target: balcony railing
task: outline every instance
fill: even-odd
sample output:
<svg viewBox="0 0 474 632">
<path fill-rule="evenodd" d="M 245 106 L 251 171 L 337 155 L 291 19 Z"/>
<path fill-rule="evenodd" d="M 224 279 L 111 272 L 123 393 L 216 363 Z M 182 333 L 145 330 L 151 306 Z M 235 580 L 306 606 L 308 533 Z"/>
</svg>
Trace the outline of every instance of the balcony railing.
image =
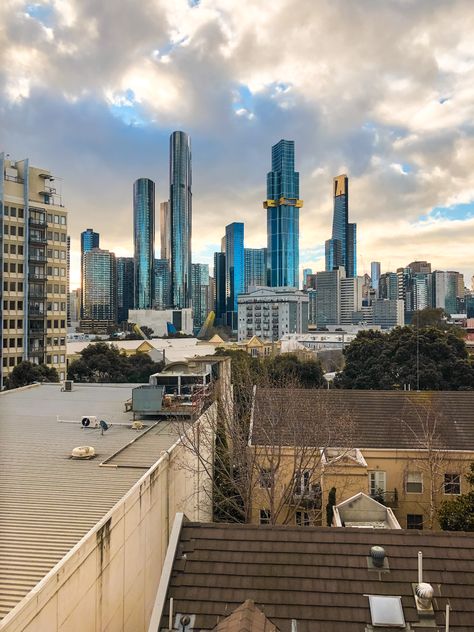
<svg viewBox="0 0 474 632">
<path fill-rule="evenodd" d="M 46 236 L 31 234 L 30 232 L 29 239 L 29 243 L 41 245 L 45 245 L 48 243 L 47 240 Z"/>
<path fill-rule="evenodd" d="M 43 274 L 38 274 L 30 272 L 29 271 L 28 276 L 29 280 L 32 281 L 40 281 L 40 282 L 44 281 L 45 282 L 47 280 L 47 276 Z"/>
<path fill-rule="evenodd" d="M 46 263 L 47 259 L 46 256 L 33 253 L 29 253 L 28 258 L 30 262 Z"/>
<path fill-rule="evenodd" d="M 47 220 L 43 218 L 44 219 L 30 217 L 29 220 L 29 225 L 32 227 L 38 227 L 43 228 L 47 226 Z"/>
<path fill-rule="evenodd" d="M 375 492 L 370 494 L 371 498 L 390 508 L 398 508 L 399 504 L 398 493 L 397 489 L 393 489 L 395 490 L 387 491 L 378 490 Z"/>
<path fill-rule="evenodd" d="M 42 338 L 45 336 L 46 332 L 46 330 L 44 329 L 38 329 L 34 328 L 36 329 L 30 329 L 28 333 L 29 337 L 34 338 Z"/>
</svg>

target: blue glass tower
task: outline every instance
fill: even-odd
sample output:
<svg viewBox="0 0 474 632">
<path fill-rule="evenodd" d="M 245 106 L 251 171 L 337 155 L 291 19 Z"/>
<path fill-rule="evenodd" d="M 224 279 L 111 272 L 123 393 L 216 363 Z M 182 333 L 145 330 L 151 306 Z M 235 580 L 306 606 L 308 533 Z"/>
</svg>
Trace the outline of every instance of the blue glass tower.
<svg viewBox="0 0 474 632">
<path fill-rule="evenodd" d="M 220 325 L 225 324 L 226 302 L 226 267 L 225 262 L 226 258 L 224 252 L 214 252 L 214 267 L 215 289 L 214 301 L 215 305 L 216 323 Z"/>
<path fill-rule="evenodd" d="M 303 201 L 299 199 L 299 173 L 294 171 L 294 141 L 282 140 L 272 147 L 272 169 L 267 175 L 267 200 L 263 203 L 267 211 L 267 226 L 269 281 L 271 286 L 276 287 L 285 286 L 299 288 L 299 208 L 303 206 Z"/>
<path fill-rule="evenodd" d="M 128 320 L 129 310 L 134 308 L 134 259 L 130 257 L 118 257 L 116 260 L 117 276 L 117 318 L 118 324 Z"/>
<path fill-rule="evenodd" d="M 81 233 L 81 296 L 80 317 L 84 319 L 84 304 L 85 300 L 84 291 L 84 254 L 94 248 L 99 248 L 100 244 L 100 233 L 94 232 L 92 228 L 88 228 Z"/>
<path fill-rule="evenodd" d="M 170 184 L 169 217 L 171 236 L 171 298 L 172 306 L 176 309 L 187 308 L 191 306 L 192 296 L 191 242 L 192 230 L 192 194 L 191 189 L 192 181 L 191 143 L 188 134 L 181 131 L 174 131 L 170 137 Z"/>
<path fill-rule="evenodd" d="M 330 271 L 341 266 L 345 268 L 346 277 L 353 277 L 357 276 L 357 267 L 356 263 L 357 259 L 356 244 L 357 240 L 356 231 L 356 224 L 348 222 L 349 210 L 349 202 L 348 179 L 347 175 L 343 174 L 334 178 L 333 184 L 334 188 L 334 206 L 332 232 L 332 238 L 326 241 L 325 247 L 326 263 L 326 270 Z"/>
<path fill-rule="evenodd" d="M 245 266 L 245 276 L 244 289 L 246 293 L 251 286 L 267 286 L 267 248 L 244 248 Z"/>
<path fill-rule="evenodd" d="M 235 222 L 226 226 L 225 233 L 226 250 L 225 254 L 226 268 L 226 291 L 227 313 L 237 313 L 238 307 L 237 299 L 239 295 L 244 292 L 245 276 L 244 241 L 244 224 L 239 222 Z M 233 316 L 227 318 L 230 326 L 231 324 L 229 318 L 233 318 Z"/>
<path fill-rule="evenodd" d="M 155 184 L 151 179 L 141 178 L 135 181 L 133 189 L 134 229 L 134 252 L 135 274 L 134 292 L 135 298 L 135 309 L 152 309 L 154 297 L 154 247 L 155 225 Z"/>
</svg>

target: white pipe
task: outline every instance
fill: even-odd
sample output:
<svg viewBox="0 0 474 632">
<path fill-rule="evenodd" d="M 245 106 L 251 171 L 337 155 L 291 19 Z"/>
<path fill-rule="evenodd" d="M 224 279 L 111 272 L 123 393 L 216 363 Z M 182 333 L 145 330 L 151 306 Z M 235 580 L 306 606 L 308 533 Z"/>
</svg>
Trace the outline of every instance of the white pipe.
<svg viewBox="0 0 474 632">
<path fill-rule="evenodd" d="M 421 584 L 423 581 L 423 555 L 421 551 L 419 551 L 418 554 L 418 584 Z"/>
<path fill-rule="evenodd" d="M 449 622 L 450 616 L 450 605 L 448 604 L 446 604 L 446 621 L 445 632 L 449 632 L 450 620 Z"/>
<path fill-rule="evenodd" d="M 173 599 L 171 596 L 170 600 L 169 609 L 169 631 L 172 632 L 173 628 Z"/>
</svg>

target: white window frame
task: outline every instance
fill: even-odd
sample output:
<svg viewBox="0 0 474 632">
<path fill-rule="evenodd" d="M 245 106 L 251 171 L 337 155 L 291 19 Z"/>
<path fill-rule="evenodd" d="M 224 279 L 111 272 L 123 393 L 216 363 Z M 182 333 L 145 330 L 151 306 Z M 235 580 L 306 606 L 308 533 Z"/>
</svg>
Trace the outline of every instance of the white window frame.
<svg viewBox="0 0 474 632">
<path fill-rule="evenodd" d="M 419 471 L 409 471 L 406 473 L 405 488 L 406 493 L 411 494 L 418 494 L 423 493 L 423 473 Z M 420 489 L 409 489 L 409 485 L 420 485 Z M 410 480 L 410 478 L 415 479 L 420 479 L 418 480 Z"/>
<path fill-rule="evenodd" d="M 373 496 L 377 496 L 377 491 L 380 490 L 384 493 L 386 492 L 386 472 L 381 470 L 373 470 L 368 472 L 369 478 L 369 495 Z"/>
</svg>

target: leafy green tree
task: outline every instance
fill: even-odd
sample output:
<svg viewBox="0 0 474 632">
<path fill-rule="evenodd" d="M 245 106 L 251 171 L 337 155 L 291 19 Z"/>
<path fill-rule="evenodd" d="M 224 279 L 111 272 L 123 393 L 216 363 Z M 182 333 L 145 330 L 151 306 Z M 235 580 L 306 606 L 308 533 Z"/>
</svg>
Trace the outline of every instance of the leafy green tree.
<svg viewBox="0 0 474 632">
<path fill-rule="evenodd" d="M 71 363 L 68 372 L 68 378 L 77 382 L 98 383 L 131 383 L 148 382 L 149 376 L 161 370 L 164 363 L 156 363 L 146 354 L 134 354 L 130 356 L 120 352 L 116 346 L 101 342 L 89 345 L 81 352 L 81 358 Z"/>
<path fill-rule="evenodd" d="M 335 386 L 350 389 L 368 389 L 383 390 L 403 389 L 406 384 L 412 389 L 429 390 L 472 390 L 474 386 L 474 365 L 469 359 L 464 340 L 451 330 L 443 331 L 436 327 L 415 328 L 410 326 L 395 329 L 386 334 L 379 331 L 362 331 L 344 352 L 346 363 L 342 372 L 336 377 Z"/>
<path fill-rule="evenodd" d="M 281 385 L 286 385 L 293 383 L 300 388 L 321 388 L 324 384 L 323 372 L 319 360 L 314 359 L 301 359 L 295 354 L 287 353 L 267 358 L 263 361 L 264 374 L 267 377 L 269 384 L 277 387 Z"/>
<path fill-rule="evenodd" d="M 455 498 L 450 500 L 444 501 L 441 506 L 438 513 L 438 518 L 440 525 L 443 530 L 454 531 L 474 531 L 474 489 L 472 489 L 474 485 L 474 462 L 470 467 L 470 473 L 465 477 L 471 487 L 470 491 Z"/>
<path fill-rule="evenodd" d="M 44 364 L 39 364 L 37 365 L 26 361 L 20 363 L 13 369 L 8 378 L 7 385 L 8 390 L 24 386 L 38 382 L 59 382 L 59 376 L 55 368 L 49 367 Z"/>
</svg>

